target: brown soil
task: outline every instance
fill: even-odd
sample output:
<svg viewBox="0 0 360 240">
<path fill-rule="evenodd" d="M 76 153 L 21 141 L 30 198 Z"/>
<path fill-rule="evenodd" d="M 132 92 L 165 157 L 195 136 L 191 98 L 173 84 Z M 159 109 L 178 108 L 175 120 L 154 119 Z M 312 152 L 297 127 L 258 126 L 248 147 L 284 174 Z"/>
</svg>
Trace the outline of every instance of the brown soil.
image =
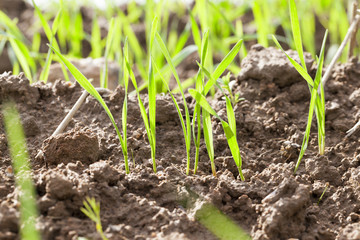
<svg viewBox="0 0 360 240">
<path fill-rule="evenodd" d="M 344 65 L 337 65 L 326 87 L 326 141 L 327 147 L 324 157 L 317 154 L 316 123 L 314 119 L 309 146 L 297 173 L 293 174 L 308 115 L 309 91 L 306 83 L 296 72 L 280 51 L 273 48 L 265 49 L 256 44 L 242 63 L 242 70 L 233 89 L 246 99 L 238 103 L 234 109 L 236 113 L 239 143 L 243 159 L 243 169 L 246 181 L 240 181 L 220 123 L 213 118 L 215 158 L 218 177 L 212 177 L 205 145 L 201 144 L 199 170 L 197 175 L 185 176 L 185 149 L 181 126 L 175 109 L 169 96 L 157 96 L 157 156 L 158 174 L 153 173 L 150 158 L 150 150 L 136 99 L 130 96 L 128 106 L 129 150 L 131 157 L 131 173 L 126 175 L 119 141 L 106 114 L 94 98 L 89 96 L 64 133 L 54 137 L 49 137 L 81 94 L 80 86 L 59 81 L 51 85 L 38 83 L 32 85 L 22 76 L 0 75 L 0 102 L 12 96 L 16 101 L 24 124 L 38 197 L 40 215 L 38 224 L 44 239 L 77 239 L 80 235 L 92 239 L 99 239 L 95 226 L 80 210 L 85 196 L 95 197 L 101 204 L 101 217 L 104 230 L 109 239 L 216 239 L 208 230 L 195 220 L 196 212 L 192 202 L 210 202 L 232 219 L 255 239 L 360 239 L 360 167 L 359 132 L 345 139 L 346 131 L 356 123 L 360 115 L 360 64 L 356 58 Z M 14 177 L 9 170 L 11 164 L 2 120 L 0 123 L 0 239 L 18 239 L 18 193 L 14 186 Z M 103 97 L 120 126 L 124 90 L 119 87 L 114 91 L 104 92 Z M 222 117 L 226 118 L 225 102 L 217 93 L 210 103 Z M 329 187 L 323 197 L 322 201 L 318 202 L 328 181 Z M 190 109 L 194 106 L 193 100 L 189 97 Z M 314 61 L 310 58 L 306 58 L 309 65 Z M 40 149 L 44 156 L 36 156 Z"/>
</svg>

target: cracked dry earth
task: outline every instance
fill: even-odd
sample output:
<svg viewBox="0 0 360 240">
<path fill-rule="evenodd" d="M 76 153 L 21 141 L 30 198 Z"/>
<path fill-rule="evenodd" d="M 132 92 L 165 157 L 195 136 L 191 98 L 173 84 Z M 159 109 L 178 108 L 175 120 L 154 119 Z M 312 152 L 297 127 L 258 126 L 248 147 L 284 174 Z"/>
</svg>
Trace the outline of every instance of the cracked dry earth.
<svg viewBox="0 0 360 240">
<path fill-rule="evenodd" d="M 297 174 L 293 174 L 307 119 L 310 96 L 306 82 L 299 76 L 280 51 L 255 45 L 241 64 L 242 70 L 239 76 L 232 77 L 237 80 L 233 90 L 246 99 L 238 103 L 234 109 L 237 120 L 237 136 L 243 160 L 243 170 L 246 181 L 240 181 L 220 123 L 213 119 L 215 157 L 217 176 L 212 176 L 205 145 L 201 144 L 199 170 L 197 175 L 185 176 L 185 149 L 180 122 L 169 95 L 159 95 L 157 99 L 157 156 L 158 174 L 153 173 L 150 158 L 150 151 L 136 99 L 129 97 L 128 129 L 131 174 L 126 175 L 119 141 L 106 114 L 94 98 L 88 97 L 63 134 L 49 137 L 81 94 L 81 86 L 58 81 L 53 84 L 36 83 L 31 85 L 22 75 L 12 76 L 6 73 L 0 75 L 0 101 L 11 97 L 16 100 L 26 134 L 34 180 L 38 196 L 37 201 L 40 214 L 37 225 L 44 239 L 76 239 L 81 236 L 90 239 L 100 239 L 96 232 L 95 225 L 80 210 L 85 196 L 92 196 L 101 203 L 101 219 L 106 236 L 110 239 L 216 239 L 216 237 L 196 220 L 196 209 L 192 205 L 209 202 L 232 219 L 255 239 L 360 239 L 360 164 L 359 131 L 345 139 L 346 131 L 360 119 L 360 63 L 355 58 L 345 64 L 337 65 L 326 87 L 326 151 L 324 156 L 317 155 L 316 121 L 313 121 L 310 143 Z M 3 124 L 0 120 L 0 239 L 19 239 L 17 191 L 14 185 L 14 176 L 8 173 L 11 163 Z M 124 90 L 119 87 L 102 95 L 120 125 Z M 217 93 L 210 103 L 222 117 L 226 118 L 225 102 Z M 310 68 L 314 62 L 309 56 L 305 58 Z M 195 102 L 188 96 L 187 100 L 192 110 Z M 325 188 L 327 182 L 329 186 L 319 204 L 319 199 Z M 45 157 L 36 157 L 39 150 L 43 151 Z M 191 199 L 192 192 L 197 195 L 197 199 Z"/>
</svg>

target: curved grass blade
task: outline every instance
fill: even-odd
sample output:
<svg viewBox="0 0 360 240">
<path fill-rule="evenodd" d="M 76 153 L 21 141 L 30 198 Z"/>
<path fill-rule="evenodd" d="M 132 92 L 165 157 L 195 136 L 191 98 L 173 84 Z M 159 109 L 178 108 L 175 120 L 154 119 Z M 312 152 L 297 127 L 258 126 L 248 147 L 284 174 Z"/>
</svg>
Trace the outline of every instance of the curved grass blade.
<svg viewBox="0 0 360 240">
<path fill-rule="evenodd" d="M 190 89 L 188 90 L 190 94 L 199 104 L 199 105 L 209 113 L 219 119 L 221 123 L 224 130 L 227 141 L 231 152 L 235 162 L 239 170 L 239 173 L 242 180 L 244 180 L 241 169 L 242 165 L 239 148 L 236 137 L 236 128 L 235 130 L 234 128 L 235 132 L 233 130 L 227 122 L 225 121 L 215 112 L 207 101 L 204 95 L 203 95 L 198 91 L 194 89 Z M 234 125 L 235 124 L 232 122 L 236 120 L 232 119 L 230 124 Z M 228 110 L 230 111 L 229 107 L 227 105 Z M 231 114 L 229 118 L 232 118 Z"/>
<path fill-rule="evenodd" d="M 106 41 L 105 54 L 104 59 L 105 57 L 104 65 L 102 71 L 102 76 L 100 80 L 101 85 L 103 88 L 107 88 L 108 84 L 108 59 L 110 52 L 112 48 L 112 44 L 114 39 L 115 32 L 117 28 L 116 24 L 115 23 L 115 19 L 113 18 L 111 18 L 110 22 L 109 29 Z"/>
<path fill-rule="evenodd" d="M 195 145 L 195 157 L 194 170 L 194 174 L 196 174 L 198 165 L 199 157 L 200 144 L 201 134 L 201 107 L 197 101 L 194 109 L 194 113 L 192 125 L 193 136 Z M 208 50 L 209 32 L 210 31 L 206 30 L 203 35 L 203 36 L 201 44 L 200 54 L 201 64 L 205 64 L 206 57 Z M 203 92 L 204 88 L 204 80 L 202 72 L 200 68 L 196 76 L 196 88 L 199 92 Z M 197 125 L 197 135 L 196 137 L 195 131 L 196 123 Z M 212 166 L 212 169 L 214 173 L 215 171 L 215 167 Z M 209 158 L 211 159 L 210 155 Z M 208 130 L 203 130 L 206 131 Z"/>
<path fill-rule="evenodd" d="M 290 9 L 291 25 L 292 31 L 296 49 L 298 53 L 302 67 L 307 73 L 307 68 L 305 62 L 303 50 L 301 34 L 299 21 L 298 18 L 296 5 L 295 0 L 289 0 Z"/>
<path fill-rule="evenodd" d="M 314 83 L 313 84 L 313 79 L 311 77 L 304 68 L 288 55 L 283 49 L 280 44 L 277 40 L 275 36 L 273 34 L 272 36 L 273 40 L 275 43 L 287 57 L 292 64 L 303 78 L 307 81 L 310 86 L 313 87 Z"/>
<path fill-rule="evenodd" d="M 204 88 L 204 92 L 205 94 L 206 95 L 215 83 L 216 81 L 226 69 L 233 60 L 238 53 L 242 45 L 243 40 L 241 38 L 230 51 L 219 64 L 215 70 L 211 75 L 211 79 L 207 82 Z"/>
<path fill-rule="evenodd" d="M 28 79 L 29 79 L 30 83 L 33 81 L 32 73 L 30 67 L 30 62 L 27 60 L 31 59 L 30 53 L 28 49 L 24 44 L 19 41 L 15 39 L 10 38 L 9 41 L 14 52 L 25 74 Z"/>
<path fill-rule="evenodd" d="M 5 130 L 13 167 L 15 176 L 16 185 L 19 191 L 20 211 L 20 234 L 22 239 L 29 239 L 36 240 L 41 239 L 40 233 L 36 228 L 36 220 L 38 213 L 36 202 L 36 192 L 32 180 L 28 153 L 27 152 L 26 141 L 20 117 L 14 102 L 8 102 L 2 104 L 2 112 Z"/>
<path fill-rule="evenodd" d="M 66 66 L 77 82 L 91 95 L 97 100 L 104 109 L 111 121 L 113 125 L 114 126 L 122 147 L 123 151 L 126 169 L 128 169 L 127 152 L 126 148 L 125 147 L 124 141 L 117 126 L 114 118 L 112 114 L 107 106 L 105 102 L 100 95 L 92 85 L 82 73 L 68 60 L 58 51 L 52 46 L 48 45 L 55 53 Z"/>
<path fill-rule="evenodd" d="M 56 40 L 55 37 L 54 37 L 57 31 L 60 17 L 61 17 L 62 9 L 59 10 L 54 20 L 53 25 L 51 30 L 37 6 L 36 6 L 34 2 L 33 3 L 35 8 L 42 23 L 44 30 L 44 31 L 48 32 L 46 35 L 51 45 L 53 44 L 58 48 L 59 48 Z M 47 82 L 51 64 L 53 56 L 52 50 L 49 48 L 47 55 L 46 60 L 40 75 L 40 80 L 44 81 L 45 83 Z M 67 72 L 66 71 L 65 67 L 62 62 L 61 64 L 63 72 Z"/>
<path fill-rule="evenodd" d="M 186 43 L 188 40 L 190 36 L 190 30 L 187 26 L 184 31 L 181 34 L 178 39 L 175 47 L 174 54 L 176 54 L 180 52 L 181 50 L 185 48 Z"/>
<path fill-rule="evenodd" d="M 232 153 L 232 155 L 237 166 L 241 180 L 244 181 L 245 179 L 242 172 L 242 161 L 240 151 L 237 140 L 236 131 L 236 120 L 234 112 L 231 101 L 225 94 L 226 104 L 226 106 L 228 122 L 229 126 L 232 131 L 233 135 L 231 137 L 231 132 L 225 135 L 229 136 L 228 141 L 229 147 Z M 223 128 L 226 129 L 226 126 Z"/>
<path fill-rule="evenodd" d="M 133 72 L 128 61 L 128 59 L 126 55 L 124 55 L 125 64 L 130 76 L 130 78 L 134 87 L 135 88 L 138 100 L 140 111 L 145 127 L 150 146 L 152 146 L 154 143 L 154 139 L 152 138 L 151 131 L 148 118 L 145 107 L 141 99 L 139 89 L 138 89 L 134 73 Z M 156 174 L 156 162 L 153 162 L 153 170 Z"/>
<path fill-rule="evenodd" d="M 314 83 L 314 87 L 312 88 L 311 95 L 311 99 L 310 103 L 308 120 L 307 125 L 300 152 L 294 171 L 295 174 L 301 162 L 301 160 L 307 148 L 309 139 L 312 120 L 314 109 L 316 104 L 316 100 L 318 96 L 318 86 L 321 85 L 322 72 L 324 57 L 324 52 L 327 35 L 327 31 L 326 30 L 325 34 L 320 54 L 320 59 L 317 70 Z M 325 105 L 321 105 L 323 106 L 319 106 L 319 112 L 320 110 L 323 114 L 323 119 L 318 119 L 318 124 L 320 121 L 321 125 L 317 125 L 319 129 L 322 129 L 323 133 L 323 135 L 317 137 L 321 139 L 321 141 L 322 141 L 320 146 L 318 147 L 322 147 L 325 143 L 324 144 L 325 139 L 325 114 L 324 116 L 325 110 Z M 319 151 L 323 151 L 322 149 Z M 318 117 L 319 118 L 319 114 Z"/>
<path fill-rule="evenodd" d="M 168 64 L 175 78 L 182 96 L 185 111 L 186 129 L 186 133 L 185 138 L 187 154 L 187 166 L 191 165 L 190 164 L 190 154 L 191 134 L 191 124 L 189 112 L 186 100 L 182 86 L 181 82 L 178 75 L 168 50 L 159 33 L 156 33 L 155 37 L 158 44 L 162 52 L 165 57 Z M 189 173 L 189 169 L 187 169 L 187 174 Z"/>
<path fill-rule="evenodd" d="M 186 125 L 183 118 L 182 113 L 178 104 L 167 83 L 162 74 L 155 62 L 153 60 L 153 64 L 161 79 L 163 83 L 171 97 L 173 101 L 177 111 L 179 118 L 183 131 L 186 148 L 187 154 L 188 159 L 189 159 L 187 168 L 189 168 L 190 160 L 190 143 L 187 142 L 187 130 Z M 189 172 L 187 169 L 187 174 L 189 174 Z"/>
<path fill-rule="evenodd" d="M 32 0 L 33 5 L 37 14 L 39 18 L 44 31 L 49 43 L 55 47 L 59 52 L 60 50 L 59 46 L 55 37 L 56 32 L 57 34 L 58 27 L 61 21 L 63 11 L 62 10 L 62 5 L 61 5 L 60 9 L 56 15 L 54 20 L 53 23 L 52 30 L 49 25 L 38 6 L 36 5 L 34 0 Z M 45 64 L 44 63 L 43 69 L 40 75 L 40 80 L 47 82 L 49 72 L 52 59 L 52 51 L 49 49 Z M 70 81 L 69 80 L 68 74 L 64 65 L 61 61 L 60 63 L 64 78 L 66 81 Z"/>
<path fill-rule="evenodd" d="M 198 50 L 197 46 L 193 45 L 189 45 L 183 49 L 177 54 L 172 58 L 172 62 L 174 66 L 175 67 L 176 67 L 185 59 L 190 55 L 196 51 Z M 171 69 L 171 68 L 168 63 L 165 66 L 160 69 L 160 71 L 163 76 L 167 74 Z M 148 83 L 146 82 L 139 87 L 139 91 L 141 92 L 143 90 L 148 87 Z M 159 78 L 159 74 L 157 72 L 154 77 L 157 79 Z M 183 83 L 182 86 L 184 85 Z M 131 92 L 130 95 L 132 94 Z"/>
<path fill-rule="evenodd" d="M 21 32 L 14 21 L 8 17 L 5 13 L 0 10 L 0 23 L 6 30 L 6 35 L 14 52 L 18 62 L 19 62 L 27 78 L 32 82 L 33 80 L 33 75 L 36 71 L 36 64 L 33 58 L 30 53 L 30 49 L 26 46 L 32 44 L 27 44 L 28 42 L 27 40 Z"/>
</svg>

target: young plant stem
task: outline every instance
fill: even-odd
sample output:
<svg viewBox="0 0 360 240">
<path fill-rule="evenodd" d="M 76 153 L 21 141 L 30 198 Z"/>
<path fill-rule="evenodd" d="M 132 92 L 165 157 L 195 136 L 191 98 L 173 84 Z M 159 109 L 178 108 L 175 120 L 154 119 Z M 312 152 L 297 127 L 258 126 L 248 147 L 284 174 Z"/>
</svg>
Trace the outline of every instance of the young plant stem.
<svg viewBox="0 0 360 240">
<path fill-rule="evenodd" d="M 329 186 L 329 182 L 326 182 L 326 184 L 325 188 L 320 197 L 317 204 L 319 205 L 323 197 Z"/>
<path fill-rule="evenodd" d="M 20 217 L 19 221 L 20 239 L 27 239 L 36 240 L 41 239 L 40 233 L 36 227 L 36 219 L 38 215 L 38 211 L 36 201 L 36 191 L 31 176 L 30 162 L 26 145 L 26 140 L 21 121 L 20 116 L 16 108 L 16 104 L 13 102 L 4 102 L 1 107 L 6 135 L 12 162 L 13 169 L 15 176 L 14 178 L 18 194 Z"/>
<path fill-rule="evenodd" d="M 194 112 L 193 123 L 193 132 L 194 136 L 193 136 L 196 149 L 195 152 L 195 158 L 194 169 L 193 173 L 196 174 L 198 166 L 199 156 L 200 145 L 201 133 L 201 125 L 200 121 L 201 117 L 201 106 L 197 103 L 196 103 Z M 195 129 L 197 123 L 197 134 L 195 137 Z M 188 164 L 188 167 L 190 167 L 190 164 Z"/>
<path fill-rule="evenodd" d="M 204 109 L 202 109 L 203 127 L 204 133 L 204 137 L 206 146 L 211 164 L 211 169 L 213 176 L 216 176 L 216 170 L 214 162 L 214 154 L 213 137 L 213 133 L 212 129 L 211 118 L 210 113 L 209 113 Z"/>
<path fill-rule="evenodd" d="M 83 201 L 84 207 L 83 206 L 80 210 L 89 218 L 96 224 L 96 229 L 100 236 L 101 236 L 102 240 L 108 240 L 103 231 L 101 222 L 100 213 L 100 203 L 95 200 L 95 198 L 86 197 L 86 200 Z"/>
<path fill-rule="evenodd" d="M 191 137 L 191 125 L 190 116 L 185 96 L 179 76 L 177 73 L 175 66 L 172 60 L 169 52 L 159 33 L 155 34 L 156 41 L 161 50 L 161 51 L 165 58 L 174 76 L 179 88 L 182 98 L 184 106 L 185 114 L 185 122 L 183 122 L 183 118 L 181 114 L 178 109 L 178 111 L 179 117 L 182 125 L 184 136 L 186 148 L 187 156 L 187 166 L 190 166 L 189 161 L 190 163 L 190 159 Z M 166 81 L 163 81 L 165 86 L 167 85 Z M 187 173 L 189 173 L 189 169 L 187 169 Z M 159 71 L 158 70 L 159 75 L 161 75 Z"/>
</svg>

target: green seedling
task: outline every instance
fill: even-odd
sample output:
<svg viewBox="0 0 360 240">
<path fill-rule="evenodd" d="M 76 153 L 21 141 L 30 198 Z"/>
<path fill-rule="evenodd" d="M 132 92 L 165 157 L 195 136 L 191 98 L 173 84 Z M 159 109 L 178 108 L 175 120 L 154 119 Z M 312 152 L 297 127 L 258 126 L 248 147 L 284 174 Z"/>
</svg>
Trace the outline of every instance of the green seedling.
<svg viewBox="0 0 360 240">
<path fill-rule="evenodd" d="M 265 1 L 258 0 L 254 1 L 253 11 L 255 22 L 257 27 L 258 43 L 259 43 L 265 47 L 269 47 L 268 34 L 273 32 L 273 26 L 272 26 L 269 14 L 268 15 L 269 11 L 268 1 Z"/>
<path fill-rule="evenodd" d="M 129 63 L 128 56 L 124 55 L 124 61 L 137 95 L 139 105 L 142 118 L 144 123 L 148 138 L 151 149 L 151 156 L 153 163 L 153 170 L 156 174 L 156 113 L 156 88 L 154 76 L 154 71 L 152 65 L 152 58 L 150 54 L 149 60 L 148 83 L 149 83 L 148 87 L 149 105 L 149 116 L 147 115 L 145 107 L 141 99 L 140 94 L 139 88 L 137 87 L 137 83 L 133 72 L 131 68 Z M 152 25 L 150 38 L 149 45 L 150 52 L 152 48 L 155 36 L 157 24 L 157 18 L 155 18 Z"/>
<path fill-rule="evenodd" d="M 201 61 L 200 68 L 198 74 L 196 78 L 196 91 L 202 94 L 204 98 L 216 82 L 217 81 L 213 79 L 218 79 L 223 73 L 236 56 L 240 49 L 242 44 L 242 40 L 238 41 L 229 53 L 225 57 L 217 67 L 212 75 L 204 68 L 202 64 L 205 63 L 208 52 L 208 32 L 205 32 L 204 35 L 203 40 L 201 43 L 201 50 L 200 54 Z M 201 130 L 200 117 L 202 111 L 202 120 L 203 126 L 204 138 L 208 153 L 211 164 L 212 173 L 215 177 L 216 171 L 214 161 L 214 156 L 213 141 L 211 121 L 210 115 L 208 111 L 197 101 L 194 111 L 193 124 L 193 132 L 196 150 L 195 156 L 195 160 L 194 173 L 196 173 L 198 163 L 200 142 L 200 134 Z M 235 161 L 239 163 L 240 169 L 241 167 L 239 157 L 236 155 L 234 158 Z M 202 76 L 207 74 L 209 81 L 204 84 L 204 76 Z M 195 125 L 197 122 L 197 136 L 195 136 Z M 194 27 L 193 31 L 196 30 Z"/>
<path fill-rule="evenodd" d="M 128 158 L 128 154 L 127 149 L 124 138 L 122 137 L 120 132 L 117 126 L 114 118 L 112 114 L 107 106 L 105 102 L 100 95 L 86 77 L 67 59 L 58 51 L 52 46 L 50 44 L 49 46 L 66 66 L 77 82 L 91 95 L 97 100 L 104 109 L 111 121 L 115 129 L 121 144 L 123 154 L 125 163 L 125 167 L 126 173 L 129 173 Z M 124 116 L 122 117 L 126 117 L 126 115 Z"/>
<path fill-rule="evenodd" d="M 190 125 L 190 120 L 186 118 L 186 124 L 184 121 L 182 113 L 180 108 L 175 98 L 168 85 L 167 86 L 167 82 L 164 78 L 161 73 L 161 71 L 158 67 L 154 61 L 153 64 L 163 83 L 171 97 L 178 113 L 178 114 L 183 131 L 187 155 L 187 168 L 186 172 L 188 176 L 189 172 L 190 166 L 190 155 L 191 135 L 190 137 L 188 133 L 189 133 L 189 129 L 186 127 Z M 179 89 L 180 93 L 183 93 L 183 90 L 180 84 Z M 186 107 L 186 111 L 188 112 L 187 105 Z M 184 106 L 186 103 L 186 101 L 184 101 Z"/>
<path fill-rule="evenodd" d="M 102 49 L 101 30 L 98 21 L 97 15 L 94 16 L 92 23 L 92 28 L 90 41 L 92 52 L 91 50 L 90 56 L 95 59 L 96 58 L 100 58 L 102 55 Z"/>
<path fill-rule="evenodd" d="M 201 108 L 199 104 L 200 103 L 196 103 L 194 110 L 194 114 L 192 124 L 192 129 L 195 146 L 196 151 L 195 153 L 194 174 L 196 174 L 199 158 L 199 154 L 201 135 Z M 208 42 L 209 32 L 205 31 L 199 47 L 200 50 L 199 55 L 201 60 L 201 64 L 205 63 L 208 47 Z M 196 89 L 199 91 L 203 91 L 204 82 L 204 78 L 202 73 L 199 68 L 199 70 L 195 79 L 196 81 Z M 198 32 L 197 25 L 193 26 L 193 34 L 199 34 Z M 212 167 L 213 174 L 215 174 L 215 168 L 214 164 L 212 164 L 211 169 Z M 210 154 L 213 152 L 210 148 L 210 153 L 209 158 L 212 159 L 213 155 Z M 196 130 L 196 126 L 197 124 L 197 128 Z M 197 136 L 196 134 L 197 131 Z M 210 134 L 205 134 L 208 135 Z M 212 161 L 210 162 L 213 163 Z"/>
<path fill-rule="evenodd" d="M 191 45 L 187 46 L 174 56 L 172 59 L 173 66 L 176 68 L 180 63 L 190 55 L 195 52 L 197 51 L 197 47 L 194 45 Z M 171 69 L 170 65 L 169 64 L 165 64 L 160 70 L 161 75 L 164 76 L 168 74 Z M 139 88 L 139 91 L 141 91 L 148 87 L 148 82 L 144 82 Z M 158 87 L 158 93 L 161 89 L 161 92 L 163 92 L 165 88 L 165 92 L 167 90 L 165 84 L 164 87 Z M 156 73 L 154 77 L 156 79 L 158 79 L 160 77 L 158 73 Z M 167 85 L 170 83 L 168 82 L 170 81 L 166 80 Z M 184 86 L 184 82 L 183 81 L 182 86 Z"/>
<path fill-rule="evenodd" d="M 139 88 L 138 88 L 134 73 L 133 72 L 129 63 L 128 56 L 124 55 L 124 61 L 127 69 L 129 73 L 129 76 L 134 87 L 136 92 L 139 106 L 141 115 L 142 118 L 144 123 L 147 135 L 151 149 L 152 158 L 155 157 L 153 149 L 155 149 L 155 144 L 154 139 L 152 135 L 149 123 L 149 119 L 147 115 L 145 107 L 142 100 L 141 99 Z M 153 169 L 155 173 L 156 171 L 156 163 L 154 158 L 153 160 Z"/>
<path fill-rule="evenodd" d="M 126 149 L 126 158 L 128 158 L 127 149 L 128 149 L 127 140 L 127 122 L 128 102 L 128 89 L 129 75 L 129 71 L 127 70 L 126 63 L 127 62 L 123 61 L 123 73 L 124 89 L 125 93 L 122 111 L 122 121 L 123 141 L 123 148 Z M 124 56 L 125 54 L 128 58 L 128 44 L 127 39 L 126 37 L 123 52 L 124 50 Z M 133 152 L 131 150 L 132 154 L 132 157 L 134 165 L 133 167 L 135 167 L 135 161 L 133 156 Z M 127 173 L 129 173 L 129 169 L 127 166 Z"/>
<path fill-rule="evenodd" d="M 129 18 L 122 12 L 120 11 L 117 13 L 121 20 L 121 24 L 123 31 L 124 35 L 128 37 L 129 46 L 134 54 L 135 56 L 135 63 L 136 61 L 138 71 L 142 78 L 143 79 L 147 79 L 147 74 L 144 65 L 145 65 L 143 61 L 145 59 L 145 55 L 146 55 L 139 42 L 134 32 L 131 27 Z"/>
<path fill-rule="evenodd" d="M 236 121 L 235 116 L 231 102 L 231 101 L 225 94 L 227 115 L 229 124 L 222 120 L 218 115 L 214 115 L 213 109 L 211 114 L 218 118 L 222 123 L 224 129 L 228 144 L 232 154 L 234 160 L 238 168 L 239 173 L 241 180 L 245 180 L 242 171 L 242 161 L 236 135 Z M 199 104 L 204 108 L 201 102 L 205 105 L 207 105 L 207 109 L 211 108 L 207 102 L 206 104 L 206 99 L 204 95 L 199 96 L 198 91 L 194 92 L 192 89 L 192 94 L 189 89 L 190 94 L 194 97 L 195 94 L 197 103 L 200 98 Z M 204 74 L 209 78 L 209 82 L 215 82 L 211 77 L 215 74 L 210 74 L 200 63 L 200 67 Z M 234 46 L 233 50 L 239 51 L 241 44 L 238 46 Z M 228 57 L 235 57 L 231 51 L 228 55 Z M 229 61 L 224 61 L 225 59 L 220 64 L 224 63 L 228 64 Z M 241 43 L 241 40 L 238 42 Z M 229 130 L 230 127 L 230 132 Z"/>
<path fill-rule="evenodd" d="M 95 200 L 95 198 L 86 197 L 86 200 L 83 201 L 84 207 L 83 206 L 80 210 L 90 219 L 96 224 L 96 229 L 99 234 L 103 240 L 107 240 L 108 239 L 103 232 L 100 215 L 100 203 Z"/>
<path fill-rule="evenodd" d="M 176 42 L 175 51 L 174 49 L 174 54 L 178 54 L 183 49 L 184 49 L 186 44 L 189 39 L 190 35 L 190 26 L 191 25 L 187 24 L 184 31 L 181 33 Z"/>
<path fill-rule="evenodd" d="M 157 17 L 155 17 L 152 23 L 149 44 L 149 60 L 148 81 L 148 89 L 149 111 L 149 123 L 150 127 L 151 137 L 153 140 L 153 144 L 151 147 L 151 152 L 153 163 L 155 173 L 156 171 L 156 117 L 156 93 L 157 95 L 156 82 L 154 76 L 153 61 L 152 57 L 151 52 L 153 48 L 153 44 L 155 37 L 158 21 Z"/>
<path fill-rule="evenodd" d="M 178 85 L 179 89 L 183 99 L 184 109 L 185 107 L 185 114 L 186 124 L 184 123 L 182 115 L 178 106 L 174 98 L 173 99 L 175 105 L 177 109 L 182 126 L 183 129 L 186 148 L 187 156 L 187 168 L 186 173 L 189 174 L 190 164 L 190 156 L 191 136 L 191 132 L 190 117 L 187 105 L 186 100 L 179 76 L 178 75 L 173 62 L 167 49 L 166 46 L 161 37 L 157 32 L 155 36 L 158 44 L 169 65 Z M 168 89 L 169 90 L 170 90 L 165 80 L 164 84 Z M 159 75 L 162 76 L 160 71 L 158 71 Z M 161 79 L 164 81 L 163 77 Z"/>
<path fill-rule="evenodd" d="M 229 71 L 228 74 L 217 81 L 220 85 L 219 87 L 220 89 L 224 89 L 228 92 L 230 101 L 232 102 L 230 103 L 234 106 L 239 102 L 243 100 L 244 100 L 244 98 L 240 98 L 240 93 L 233 94 L 232 87 L 233 89 L 233 85 L 237 82 L 235 80 L 231 81 L 230 82 L 230 77 L 231 73 Z"/>
<path fill-rule="evenodd" d="M 325 188 L 324 189 L 319 199 L 317 204 L 319 205 L 322 200 L 323 197 L 329 186 L 329 182 L 326 182 Z"/>
<path fill-rule="evenodd" d="M 45 18 L 41 12 L 41 11 L 35 3 L 34 0 L 32 0 L 33 5 L 38 16 L 40 20 L 42 26 L 50 44 L 55 46 L 58 50 L 60 48 L 59 47 L 55 38 L 56 37 L 54 37 L 58 29 L 59 22 L 61 18 L 62 12 L 62 8 L 60 8 L 60 9 L 55 17 L 53 24 L 51 29 Z M 53 55 L 51 49 L 49 49 L 47 55 L 46 60 L 43 66 L 39 79 L 45 81 L 43 82 L 47 82 L 48 77 L 51 63 L 52 61 Z M 62 71 L 63 69 L 64 76 L 67 76 L 67 74 L 65 66 L 61 63 Z"/>
<path fill-rule="evenodd" d="M 55 36 L 59 28 L 59 25 L 61 21 L 63 15 L 62 0 L 60 5 L 60 9 L 56 15 L 51 29 L 50 27 L 46 20 L 41 11 L 38 7 L 33 0 L 33 5 L 38 16 L 40 20 L 42 26 L 44 30 L 46 36 L 50 44 L 54 46 L 59 52 L 61 50 L 60 49 L 56 39 Z M 49 48 L 47 55 L 46 60 L 43 66 L 43 69 L 40 75 L 40 80 L 47 82 L 48 77 L 51 63 L 53 58 L 53 55 L 51 49 Z M 67 73 L 65 65 L 61 62 L 60 63 L 64 78 L 67 81 L 69 81 L 68 73 Z"/>
<path fill-rule="evenodd" d="M 303 141 L 298 159 L 295 168 L 294 173 L 296 173 L 306 149 L 307 149 L 309 139 L 312 120 L 314 110 L 315 110 L 317 119 L 318 131 L 318 136 L 319 152 L 321 155 L 324 154 L 325 144 L 325 102 L 323 85 L 321 81 L 322 76 L 322 72 L 324 57 L 324 52 L 326 39 L 327 35 L 327 30 L 325 33 L 324 39 L 321 47 L 320 56 L 318 60 L 318 67 L 314 81 L 308 73 L 306 67 L 302 44 L 299 20 L 298 19 L 296 6 L 294 0 L 289 1 L 291 20 L 292 29 L 295 45 L 300 59 L 301 65 L 299 64 L 286 53 L 282 48 L 277 39 L 273 35 L 273 39 L 276 44 L 285 54 L 289 60 L 303 78 L 307 81 L 311 95 L 309 110 L 308 120 Z M 318 87 L 320 87 L 320 96 L 318 93 Z"/>
<path fill-rule="evenodd" d="M 251 240 L 251 237 L 232 220 L 213 205 L 209 203 L 206 203 L 201 206 L 201 208 L 196 211 L 195 218 L 219 239 L 222 240 L 226 240 L 230 239 L 235 240 Z"/>
<path fill-rule="evenodd" d="M 112 48 L 112 45 L 114 38 L 115 33 L 118 26 L 115 22 L 114 18 L 112 18 L 110 22 L 110 25 L 108 35 L 106 40 L 106 44 L 104 60 L 104 65 L 102 71 L 101 77 L 100 79 L 100 83 L 103 88 L 107 88 L 108 84 L 108 60 L 110 52 Z"/>
<path fill-rule="evenodd" d="M 28 153 L 27 152 L 26 141 L 20 117 L 17 111 L 16 106 L 13 102 L 8 102 L 2 104 L 2 112 L 8 144 L 13 165 L 13 169 L 15 176 L 16 185 L 19 190 L 20 212 L 20 234 L 22 239 L 27 239 L 36 240 L 41 239 L 39 231 L 36 228 L 36 220 L 38 213 L 36 202 L 36 197 L 35 188 L 32 181 L 31 172 Z"/>
<path fill-rule="evenodd" d="M 71 19 L 72 23 L 67 27 L 70 27 L 70 34 L 71 38 L 69 39 L 71 44 L 70 53 L 70 55 L 81 58 L 82 54 L 82 42 L 85 36 L 83 28 L 83 22 L 82 15 L 80 11 L 71 16 Z"/>
<path fill-rule="evenodd" d="M 63 1 L 63 0 L 60 1 L 60 6 L 63 10 L 62 17 L 60 21 L 58 30 L 57 35 L 59 45 L 61 49 L 67 49 L 67 45 L 68 45 L 67 41 L 68 37 L 70 40 L 71 38 L 68 27 L 71 23 L 70 17 L 70 13 L 69 9 L 64 6 Z"/>
<path fill-rule="evenodd" d="M 24 72 L 26 77 L 33 83 L 33 76 L 36 72 L 36 64 L 34 59 L 31 55 L 31 50 L 28 46 L 28 42 L 17 26 L 15 20 L 11 20 L 4 12 L 0 11 L 0 25 L 6 29 L 6 34 L 3 34 L 9 42 L 19 64 Z"/>
<path fill-rule="evenodd" d="M 207 101 L 204 95 L 203 95 L 198 91 L 195 89 L 189 89 L 190 94 L 196 101 L 205 111 L 219 119 L 221 123 L 224 130 L 227 141 L 231 152 L 236 165 L 237 165 L 239 173 L 241 180 L 245 181 L 245 179 L 242 173 L 242 160 L 240 154 L 240 150 L 237 142 L 236 135 L 236 127 L 235 123 L 236 123 L 235 117 L 232 109 L 230 100 L 227 98 L 228 119 L 229 123 L 229 124 L 225 121 L 215 112 Z M 232 115 L 231 113 L 232 110 Z"/>
<path fill-rule="evenodd" d="M 36 53 L 40 52 L 41 38 L 41 34 L 39 33 L 34 33 L 32 40 L 31 49 L 32 52 Z"/>
</svg>

